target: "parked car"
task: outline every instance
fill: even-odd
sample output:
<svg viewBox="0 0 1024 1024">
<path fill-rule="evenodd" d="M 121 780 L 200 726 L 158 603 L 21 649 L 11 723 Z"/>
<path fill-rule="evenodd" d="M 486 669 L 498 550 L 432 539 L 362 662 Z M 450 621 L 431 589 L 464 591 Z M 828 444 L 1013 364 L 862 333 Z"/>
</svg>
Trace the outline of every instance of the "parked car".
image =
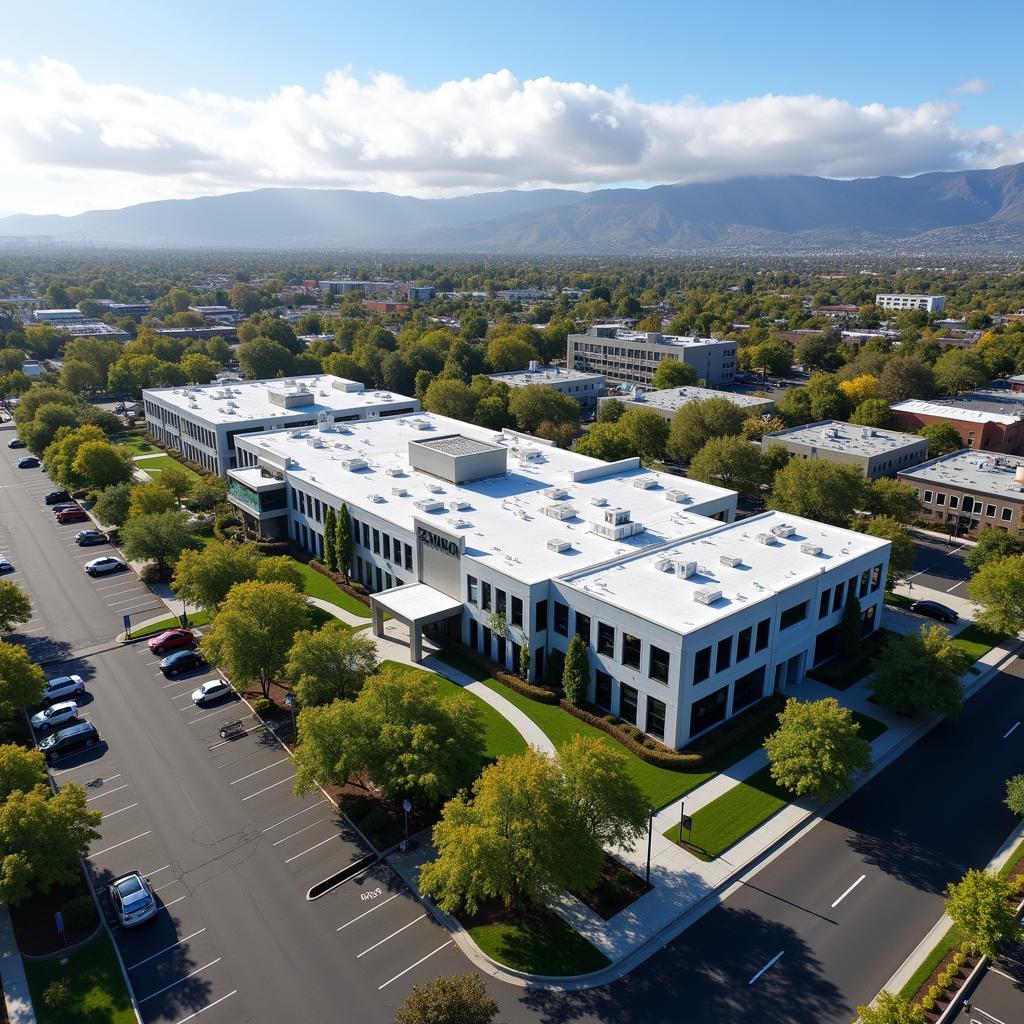
<svg viewBox="0 0 1024 1024">
<path fill-rule="evenodd" d="M 67 509 L 57 514 L 56 521 L 59 525 L 64 525 L 87 521 L 88 519 L 87 513 L 82 508 Z"/>
<path fill-rule="evenodd" d="M 189 628 L 174 628 L 165 631 L 148 640 L 147 645 L 150 651 L 156 654 L 162 655 L 176 650 L 193 648 L 196 642 L 194 634 Z"/>
<path fill-rule="evenodd" d="M 45 505 L 54 505 L 71 501 L 71 495 L 65 490 L 59 490 L 48 493 L 44 498 Z"/>
<path fill-rule="evenodd" d="M 38 468 L 40 465 L 40 460 L 34 456 L 24 456 L 17 461 L 16 465 L 18 469 Z"/>
<path fill-rule="evenodd" d="M 75 501 L 67 501 L 53 505 L 50 510 L 55 516 L 63 512 L 80 508 L 81 506 Z"/>
<path fill-rule="evenodd" d="M 959 616 L 953 609 L 932 600 L 917 600 L 910 605 L 910 611 L 914 613 L 946 623 L 954 623 L 958 621 Z"/>
<path fill-rule="evenodd" d="M 127 569 L 127 564 L 119 559 L 111 556 L 104 556 L 85 563 L 84 570 L 89 576 L 97 576 L 120 571 Z"/>
<path fill-rule="evenodd" d="M 192 692 L 191 698 L 196 705 L 200 707 L 211 701 L 224 697 L 233 692 L 231 686 L 222 679 L 211 679 Z"/>
<path fill-rule="evenodd" d="M 115 912 L 122 926 L 129 927 L 139 924 L 153 917 L 158 911 L 156 900 L 148 881 L 141 873 L 134 871 L 115 879 L 107 889 Z"/>
<path fill-rule="evenodd" d="M 71 754 L 94 745 L 100 738 L 98 731 L 92 723 L 87 721 L 82 721 L 69 726 L 49 735 L 38 744 L 38 749 L 44 753 L 47 763 L 51 763 Z"/>
<path fill-rule="evenodd" d="M 75 674 L 64 676 L 56 677 L 48 681 L 45 686 L 42 694 L 41 703 L 47 706 L 51 705 L 66 698 L 74 697 L 85 693 L 85 685 L 82 676 Z"/>
<path fill-rule="evenodd" d="M 178 650 L 163 659 L 159 664 L 160 669 L 166 677 L 173 678 L 207 667 L 207 662 L 199 652 L 194 650 Z"/>
<path fill-rule="evenodd" d="M 5 556 L 0 556 L 0 574 L 5 574 L 14 571 L 13 563 Z"/>
<path fill-rule="evenodd" d="M 26 447 L 26 443 L 17 436 L 9 441 L 7 445 L 9 449 L 22 449 Z"/>
<path fill-rule="evenodd" d="M 70 724 L 78 719 L 78 704 L 74 701 L 63 701 L 52 705 L 31 716 L 30 721 L 33 729 L 37 732 L 48 732 L 61 726 Z"/>
<path fill-rule="evenodd" d="M 75 543 L 79 546 L 89 546 L 107 543 L 108 539 L 107 535 L 99 531 L 92 529 L 86 529 L 75 534 Z"/>
</svg>

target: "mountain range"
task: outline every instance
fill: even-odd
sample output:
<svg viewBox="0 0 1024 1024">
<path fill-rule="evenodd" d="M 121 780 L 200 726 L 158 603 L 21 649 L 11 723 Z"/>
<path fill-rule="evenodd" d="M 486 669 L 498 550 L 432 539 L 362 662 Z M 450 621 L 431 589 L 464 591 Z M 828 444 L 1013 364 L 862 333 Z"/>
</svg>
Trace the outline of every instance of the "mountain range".
<svg viewBox="0 0 1024 1024">
<path fill-rule="evenodd" d="M 116 210 L 95 210 L 74 216 L 22 215 L 0 217 L 0 239 L 45 235 L 61 241 L 135 246 L 363 249 L 504 254 L 681 254 L 705 252 L 941 252 L 1019 254 L 1024 251 L 1024 163 L 991 169 L 843 180 L 798 175 L 743 177 L 719 182 L 600 190 L 586 193 L 570 190 L 500 191 L 446 199 L 426 199 L 362 191 L 274 188 L 183 200 L 156 201 Z"/>
</svg>

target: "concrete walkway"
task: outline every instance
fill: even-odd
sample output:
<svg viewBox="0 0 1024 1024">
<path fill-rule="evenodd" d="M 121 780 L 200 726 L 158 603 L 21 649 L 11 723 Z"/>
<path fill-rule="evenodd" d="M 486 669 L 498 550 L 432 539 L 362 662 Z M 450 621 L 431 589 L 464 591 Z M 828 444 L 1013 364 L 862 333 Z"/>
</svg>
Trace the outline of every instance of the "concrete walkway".
<svg viewBox="0 0 1024 1024">
<path fill-rule="evenodd" d="M 35 1024 L 36 1020 L 22 958 L 18 949 L 11 918 L 6 904 L 0 904 L 0 978 L 2 982 L 8 1018 L 11 1024 Z"/>
</svg>

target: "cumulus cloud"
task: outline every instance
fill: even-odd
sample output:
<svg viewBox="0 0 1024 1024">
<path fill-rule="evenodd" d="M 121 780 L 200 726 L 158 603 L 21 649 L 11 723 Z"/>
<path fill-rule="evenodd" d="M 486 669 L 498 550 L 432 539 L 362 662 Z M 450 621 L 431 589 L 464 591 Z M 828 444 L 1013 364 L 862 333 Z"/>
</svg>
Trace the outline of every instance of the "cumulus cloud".
<svg viewBox="0 0 1024 1024">
<path fill-rule="evenodd" d="M 852 104 L 836 97 L 767 95 L 709 105 L 691 97 L 671 103 L 640 103 L 627 89 L 607 90 L 590 84 L 545 78 L 521 80 L 506 70 L 417 90 L 390 73 L 360 80 L 347 69 L 330 72 L 316 92 L 288 85 L 256 101 L 193 89 L 174 97 L 127 85 L 88 81 L 70 64 L 44 58 L 26 67 L 0 64 L 0 191 L 5 205 L 31 212 L 77 212 L 83 209 L 268 186 L 347 187 L 434 196 L 503 188 L 563 187 L 590 188 L 624 182 L 693 182 L 750 174 L 807 173 L 838 177 L 914 173 L 932 169 L 990 165 L 1024 158 L 1024 136 L 992 126 L 977 131 L 960 128 L 953 102 L 930 102 L 911 107 Z"/>
<path fill-rule="evenodd" d="M 952 94 L 979 94 L 988 91 L 991 87 L 990 83 L 985 79 L 976 77 L 965 80 L 948 91 Z"/>
</svg>

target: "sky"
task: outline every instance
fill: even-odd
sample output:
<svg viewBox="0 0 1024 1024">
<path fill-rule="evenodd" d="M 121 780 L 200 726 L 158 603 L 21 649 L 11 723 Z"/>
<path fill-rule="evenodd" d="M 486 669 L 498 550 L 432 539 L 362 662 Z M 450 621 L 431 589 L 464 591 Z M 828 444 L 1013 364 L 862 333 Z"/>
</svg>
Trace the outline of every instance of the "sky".
<svg viewBox="0 0 1024 1024">
<path fill-rule="evenodd" d="M 1016 43 L 1024 26 L 1024 5 L 1011 0 L 847 2 L 691 0 L 460 2 L 246 1 L 48 0 L 45 18 L 23 1 L 0 0 L 0 212 L 60 213 L 272 186 L 341 187 L 440 197 L 503 188 L 590 188 L 723 179 L 745 174 L 902 175 L 1024 161 L 1024 77 Z"/>
</svg>

